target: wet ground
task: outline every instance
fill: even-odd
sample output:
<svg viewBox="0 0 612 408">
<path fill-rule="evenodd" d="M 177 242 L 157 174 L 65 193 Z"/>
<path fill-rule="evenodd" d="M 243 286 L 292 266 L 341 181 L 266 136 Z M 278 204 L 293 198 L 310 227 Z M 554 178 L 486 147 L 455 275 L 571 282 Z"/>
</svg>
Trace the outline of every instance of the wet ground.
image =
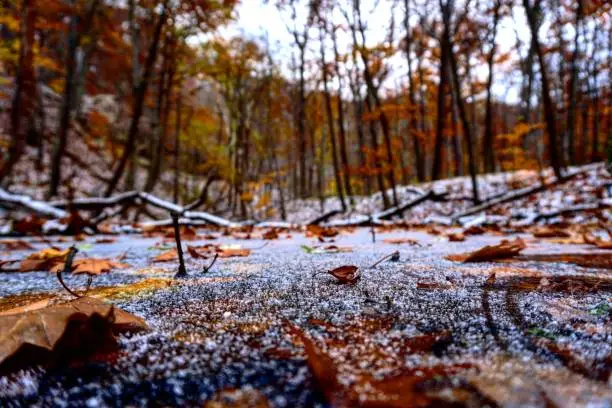
<svg viewBox="0 0 612 408">
<path fill-rule="evenodd" d="M 435 373 L 432 387 L 422 392 L 444 402 L 470 406 L 612 407 L 611 361 L 612 357 L 612 277 L 608 269 L 587 268 L 565 263 L 524 260 L 510 263 L 463 264 L 444 259 L 446 255 L 468 252 L 513 236 L 482 235 L 469 237 L 463 242 L 448 242 L 446 238 L 415 231 L 377 232 L 375 244 L 367 227 L 341 233 L 333 243 L 352 252 L 320 253 L 303 249 L 327 245 L 300 232 L 280 233 L 280 239 L 267 241 L 260 239 L 238 240 L 224 235 L 211 242 L 253 249 L 248 257 L 220 259 L 207 274 L 201 271 L 211 261 L 187 259 L 188 279 L 173 280 L 177 262 L 150 263 L 160 250 L 154 248 L 162 239 L 127 235 L 110 244 L 96 244 L 94 237 L 78 243 L 81 256 L 123 258 L 131 267 L 97 277 L 90 293 L 144 318 L 151 328 L 151 332 L 122 336 L 120 353 L 77 366 L 49 369 L 33 368 L 0 379 L 0 406 L 201 406 L 224 390 L 237 389 L 245 399 L 265 401 L 275 407 L 328 406 L 328 399 L 320 392 L 299 342 L 287 327 L 293 325 L 301 329 L 332 359 L 339 383 L 353 394 L 369 395 L 369 383 L 410 374 L 411 378 Z M 0 273 L 0 298 L 17 300 L 27 294 L 56 294 L 66 296 L 52 273 Z M 525 254 L 595 252 L 591 247 L 534 241 L 530 236 Z M 312 274 L 345 265 L 359 266 L 362 279 L 355 285 L 338 284 L 332 276 Z M 376 260 L 399 249 L 399 262 L 386 261 L 371 269 Z M 388 238 L 412 238 L 421 245 L 383 243 Z M 85 277 L 67 278 L 73 287 L 85 285 Z M 31 251 L 11 251 L 10 258 L 22 258 Z M 420 406 L 416 402 L 403 405 L 401 395 L 394 406 Z M 208 242 L 190 240 L 185 246 Z M 49 245 L 37 243 L 37 250 Z"/>
</svg>

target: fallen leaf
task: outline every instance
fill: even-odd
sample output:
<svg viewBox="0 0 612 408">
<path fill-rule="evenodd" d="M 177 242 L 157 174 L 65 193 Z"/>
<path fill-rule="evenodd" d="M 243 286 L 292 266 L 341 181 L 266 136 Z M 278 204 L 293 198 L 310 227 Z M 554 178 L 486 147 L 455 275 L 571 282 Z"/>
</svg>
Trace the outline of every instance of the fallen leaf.
<svg viewBox="0 0 612 408">
<path fill-rule="evenodd" d="M 472 226 L 466 229 L 462 232 L 466 235 L 481 235 L 485 233 L 486 231 L 485 229 L 479 226 Z"/>
<path fill-rule="evenodd" d="M 250 255 L 251 251 L 250 249 L 238 248 L 224 248 L 222 247 L 218 249 L 217 253 L 218 253 L 220 258 L 239 257 L 245 257 Z"/>
<path fill-rule="evenodd" d="M 178 259 L 178 253 L 176 249 L 171 249 L 158 255 L 151 261 L 155 262 L 164 262 L 173 261 Z"/>
<path fill-rule="evenodd" d="M 232 246 L 221 246 L 210 244 L 200 246 L 188 246 L 188 251 L 191 256 L 195 259 L 206 259 L 214 257 L 217 253 L 220 258 L 241 257 L 245 257 L 250 255 L 251 251 L 250 249 L 241 248 L 237 248 Z"/>
<path fill-rule="evenodd" d="M 96 239 L 95 243 L 100 244 L 107 244 L 116 242 L 116 238 L 106 237 L 102 237 L 104 238 L 100 238 Z"/>
<path fill-rule="evenodd" d="M 340 233 L 338 230 L 331 228 L 327 228 L 316 225 L 307 225 L 307 231 L 306 236 L 315 236 L 319 238 L 331 238 L 336 236 Z"/>
<path fill-rule="evenodd" d="M 470 253 L 459 255 L 453 255 L 447 256 L 447 259 L 454 261 L 460 261 L 465 263 L 472 262 L 485 262 L 500 259 L 510 258 L 518 255 L 526 246 L 525 242 L 518 237 L 515 241 L 503 241 L 497 245 L 486 246 L 476 251 Z"/>
<path fill-rule="evenodd" d="M 391 238 L 387 239 L 384 239 L 382 243 L 398 245 L 405 244 L 413 246 L 418 245 L 419 245 L 418 241 L 413 239 L 407 238 Z"/>
<path fill-rule="evenodd" d="M 447 238 L 448 238 L 450 242 L 461 242 L 466 240 L 465 235 L 461 232 L 454 232 L 456 233 L 451 233 L 447 234 Z"/>
<path fill-rule="evenodd" d="M 4 245 L 5 249 L 8 250 L 27 250 L 34 249 L 34 248 L 29 242 L 22 240 L 1 240 L 0 244 Z"/>
<path fill-rule="evenodd" d="M 271 229 L 262 234 L 262 238 L 265 240 L 275 240 L 279 238 L 279 234 L 278 233 L 275 229 Z"/>
<path fill-rule="evenodd" d="M 592 245 L 594 245 L 601 249 L 612 249 L 612 241 L 606 241 L 601 238 L 592 236 L 593 235 L 588 234 L 584 234 L 583 237 L 585 243 Z"/>
<path fill-rule="evenodd" d="M 109 272 L 113 269 L 118 268 L 124 268 L 129 266 L 129 265 L 107 259 L 84 258 L 86 259 L 82 259 L 74 260 L 72 264 L 72 274 L 78 274 L 99 275 L 103 273 Z M 56 273 L 63 270 L 64 264 L 57 264 L 49 271 Z"/>
<path fill-rule="evenodd" d="M 568 238 L 572 235 L 570 233 L 561 229 L 557 228 L 546 227 L 542 227 L 535 230 L 534 229 L 533 236 L 537 238 Z"/>
<path fill-rule="evenodd" d="M 339 281 L 344 284 L 353 284 L 357 282 L 360 278 L 360 274 L 358 266 L 349 265 L 345 265 L 331 270 L 326 272 L 333 276 Z"/>
<path fill-rule="evenodd" d="M 116 341 L 114 335 L 122 332 L 147 330 L 148 326 L 142 319 L 95 298 L 83 297 L 64 304 L 54 305 L 20 313 L 0 316 L 0 370 L 9 371 L 32 364 L 44 363 L 89 355 L 96 351 L 116 348 Z"/>
<path fill-rule="evenodd" d="M 270 404 L 267 398 L 259 391 L 249 387 L 245 387 L 241 389 L 225 389 L 218 392 L 209 400 L 204 404 L 203 408 L 233 408 L 237 407 L 250 408 L 269 408 Z"/>
<path fill-rule="evenodd" d="M 56 265 L 65 263 L 67 257 L 70 252 L 70 248 L 63 250 L 57 248 L 51 247 L 30 255 L 20 263 L 20 272 L 43 271 L 48 271 Z"/>
</svg>

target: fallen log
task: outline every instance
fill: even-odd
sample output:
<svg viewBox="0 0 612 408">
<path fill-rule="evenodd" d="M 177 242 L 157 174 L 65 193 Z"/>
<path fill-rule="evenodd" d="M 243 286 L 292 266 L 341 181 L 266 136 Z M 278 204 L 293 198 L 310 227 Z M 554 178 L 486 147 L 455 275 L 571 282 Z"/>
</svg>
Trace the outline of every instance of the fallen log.
<svg viewBox="0 0 612 408">
<path fill-rule="evenodd" d="M 569 174 L 560 179 L 558 179 L 546 184 L 538 184 L 535 186 L 514 190 L 498 198 L 479 204 L 451 217 L 454 223 L 458 223 L 461 218 L 476 214 L 498 205 L 518 200 L 529 196 L 563 184 L 572 180 L 580 175 L 601 167 L 601 163 L 597 163 L 596 165 L 588 166 L 587 167 Z"/>
<path fill-rule="evenodd" d="M 42 201 L 36 200 L 26 195 L 12 194 L 1 188 L 0 189 L 0 206 L 7 207 L 18 207 L 32 213 L 53 218 L 63 218 L 69 216 L 68 212 L 61 210 L 50 204 Z"/>
</svg>

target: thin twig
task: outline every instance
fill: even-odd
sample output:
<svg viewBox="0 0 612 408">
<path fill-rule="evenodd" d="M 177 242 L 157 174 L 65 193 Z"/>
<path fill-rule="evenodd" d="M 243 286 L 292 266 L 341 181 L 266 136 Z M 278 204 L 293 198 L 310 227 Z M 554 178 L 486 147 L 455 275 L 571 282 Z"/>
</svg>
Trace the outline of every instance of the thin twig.
<svg viewBox="0 0 612 408">
<path fill-rule="evenodd" d="M 394 251 L 393 253 L 386 255 L 381 258 L 373 264 L 370 268 L 374 268 L 384 261 L 388 259 L 390 259 L 394 261 L 398 261 L 400 256 L 400 255 L 399 251 Z"/>
<path fill-rule="evenodd" d="M 369 220 L 371 229 L 372 243 L 375 243 L 376 241 L 376 237 L 374 224 L 372 215 L 370 213 L 369 218 Z"/>
<path fill-rule="evenodd" d="M 72 264 L 75 257 L 78 251 L 77 247 L 72 246 L 69 250 L 63 269 L 59 270 L 56 275 L 58 280 L 65 290 L 74 296 L 78 298 L 82 297 L 82 295 L 77 294 L 68 287 L 63 280 L 62 276 L 62 272 L 69 273 L 72 269 Z M 88 282 L 87 291 L 91 283 L 92 282 Z"/>
<path fill-rule="evenodd" d="M 218 252 L 216 252 L 212 262 L 211 263 L 208 267 L 204 267 L 202 273 L 206 273 L 207 272 L 212 268 L 219 256 Z"/>
<path fill-rule="evenodd" d="M 174 227 L 175 236 L 177 251 L 179 259 L 179 267 L 178 271 L 175 276 L 175 278 L 183 278 L 188 276 L 186 270 L 184 262 L 183 254 L 180 235 L 179 217 L 179 213 L 172 212 L 171 215 Z"/>
</svg>

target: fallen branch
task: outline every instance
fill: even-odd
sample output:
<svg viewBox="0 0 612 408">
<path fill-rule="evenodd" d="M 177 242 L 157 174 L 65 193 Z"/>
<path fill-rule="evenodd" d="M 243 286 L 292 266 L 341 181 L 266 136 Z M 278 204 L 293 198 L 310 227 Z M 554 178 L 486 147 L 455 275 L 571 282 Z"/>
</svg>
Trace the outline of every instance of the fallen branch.
<svg viewBox="0 0 612 408">
<path fill-rule="evenodd" d="M 308 222 L 307 223 L 306 225 L 318 225 L 325 222 L 329 219 L 336 215 L 343 213 L 343 211 L 339 209 L 335 209 L 327 212 L 319 216 Z"/>
<path fill-rule="evenodd" d="M 442 193 L 437 193 L 433 190 L 430 190 L 425 193 L 403 204 L 396 207 L 392 207 L 379 213 L 375 213 L 372 218 L 380 220 L 388 220 L 395 216 L 401 216 L 403 212 L 420 204 L 428 200 L 436 200 L 440 199 L 446 195 Z"/>
<path fill-rule="evenodd" d="M 498 205 L 518 200 L 529 196 L 563 184 L 572 180 L 578 176 L 586 173 L 601 166 L 601 164 L 597 164 L 597 166 L 587 166 L 579 171 L 569 174 L 562 178 L 546 184 L 539 184 L 532 187 L 528 187 L 512 191 L 496 199 L 490 200 L 470 208 L 456 215 L 452 216 L 453 223 L 457 223 L 461 218 L 476 214 Z"/>
<path fill-rule="evenodd" d="M 63 218 L 69 216 L 68 212 L 61 210 L 50 204 L 42 201 L 37 200 L 25 195 L 19 195 L 10 193 L 0 187 L 0 206 L 6 207 L 10 207 L 12 206 L 21 208 L 35 214 L 56 218 Z"/>
</svg>

